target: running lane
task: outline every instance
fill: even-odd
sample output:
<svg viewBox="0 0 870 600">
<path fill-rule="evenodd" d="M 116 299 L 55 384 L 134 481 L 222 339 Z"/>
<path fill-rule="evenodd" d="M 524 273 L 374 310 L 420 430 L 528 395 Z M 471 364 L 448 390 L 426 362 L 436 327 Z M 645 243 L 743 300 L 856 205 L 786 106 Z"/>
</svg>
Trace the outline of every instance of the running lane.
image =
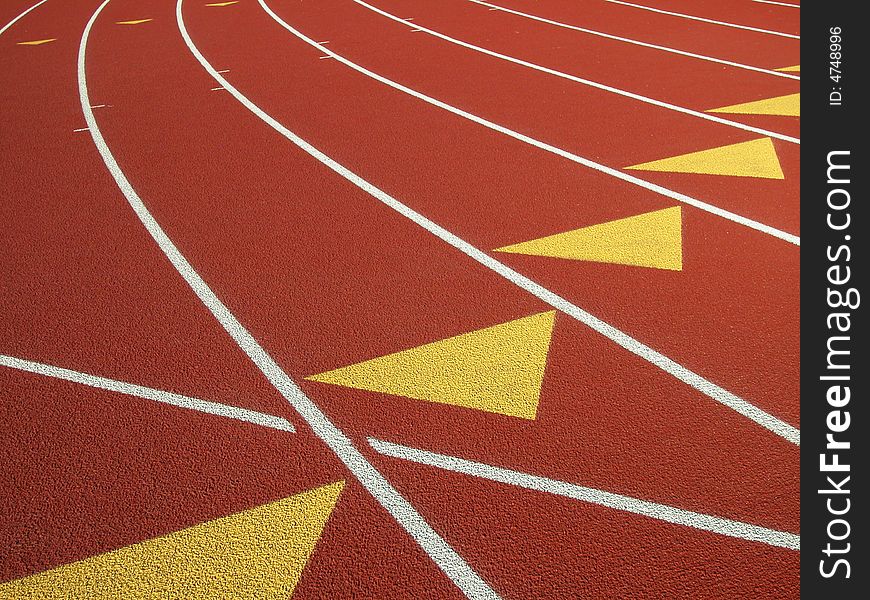
<svg viewBox="0 0 870 600">
<path fill-rule="evenodd" d="M 680 0 L 638 0 L 629 3 L 663 11 L 736 25 L 795 35 L 800 35 L 800 11 L 791 8 L 756 2 L 749 0 L 739 0 L 735 2 L 724 3 L 713 0 L 693 0 L 690 4 Z M 585 0 L 579 3 L 586 6 L 595 3 L 599 0 Z M 675 19 L 685 19 L 685 17 L 665 15 Z M 639 9 L 634 9 L 647 14 L 657 14 Z"/>
<path fill-rule="evenodd" d="M 345 482 L 300 586 L 313 585 L 347 598 L 349 588 L 373 597 L 398 597 L 423 581 L 419 597 L 453 597 L 457 592 L 408 536 L 379 508 L 308 428 L 303 426 L 280 396 L 201 305 L 143 229 L 104 166 L 83 124 L 74 67 L 81 31 L 98 2 L 50 2 L 23 18 L 0 39 L 0 92 L 4 109 L 0 118 L 0 206 L 0 250 L 3 256 L 0 298 L 0 414 L 5 434 L 0 437 L 0 460 L 4 465 L 0 491 L 0 583 L 14 580 L 338 482 Z M 88 376 L 108 377 L 129 392 L 132 384 L 215 402 L 280 415 L 296 422 L 295 434 L 87 385 Z M 104 27 L 123 36 L 148 36 L 148 29 L 115 24 L 142 17 L 141 7 L 118 2 L 120 10 Z M 26 23 L 28 34 L 57 39 L 37 47 L 12 45 Z M 100 117 L 117 107 L 110 101 L 94 103 Z M 20 592 L 0 584 L 0 598 L 21 598 Z M 75 371 L 76 382 L 57 379 L 61 372 L 53 366 Z M 52 375 L 24 372 L 25 367 L 42 368 Z M 82 598 L 92 593 L 73 588 L 67 592 Z M 382 577 L 370 578 L 370 564 L 376 565 Z"/>
<path fill-rule="evenodd" d="M 774 69 L 798 64 L 800 40 L 741 30 L 703 22 L 693 21 L 598 0 L 548 0 L 544 2 L 530 2 L 526 0 L 497 0 L 493 3 L 516 10 L 542 16 L 546 18 L 666 46 Z M 783 32 L 795 34 L 799 31 L 794 16 L 781 15 Z M 757 4 L 748 0 L 744 2 L 716 3 L 724 10 L 733 11 L 739 3 L 746 10 L 759 10 L 748 5 Z M 695 3 L 681 3 L 681 7 L 672 12 L 690 13 Z M 767 29 L 778 29 L 779 22 L 775 24 L 765 22 Z M 642 0 L 632 3 L 653 6 L 648 2 Z"/>
<path fill-rule="evenodd" d="M 412 17 L 411 27 L 424 27 L 463 42 L 564 73 L 700 112 L 752 101 L 799 93 L 799 80 L 734 67 L 568 29 L 503 11 L 491 10 L 491 6 L 513 7 L 496 2 L 483 5 L 466 0 L 447 0 L 437 3 L 414 0 L 362 0 L 365 4 L 401 18 Z M 798 136 L 799 130 L 796 120 L 780 117 L 718 113 L 708 113 L 731 120 Z M 782 63 L 771 67 L 757 55 L 747 62 L 749 66 L 772 69 L 799 64 L 798 47 L 787 40 L 773 39 L 765 42 L 781 53 L 784 45 L 794 52 Z M 546 5 L 535 4 L 519 11 L 547 18 Z M 344 0 L 333 6 L 332 11 L 344 10 L 336 7 L 354 0 Z M 582 19 L 567 25 L 585 26 Z M 680 50 L 674 43 L 665 43 L 665 47 Z M 726 59 L 715 52 L 712 57 Z M 606 29 L 599 29 L 603 33 L 611 33 Z"/>
<path fill-rule="evenodd" d="M 202 35 L 204 51 L 217 65 L 231 68 L 232 80 L 260 106 L 370 181 L 485 250 L 676 205 L 671 200 L 579 166 L 471 123 L 364 77 L 331 59 L 320 60 L 317 52 L 272 26 L 252 6 L 238 6 L 232 16 L 202 10 L 192 18 L 202 18 L 208 30 L 231 27 L 229 18 L 240 24 L 234 31 L 258 30 L 258 40 L 239 42 L 240 33 L 216 40 Z M 796 425 L 799 421 L 797 377 L 798 250 L 791 245 L 688 207 L 683 207 L 683 270 L 678 272 L 497 253 L 503 260 L 662 352 Z M 290 73 L 300 93 L 288 97 L 282 83 Z M 765 207 L 773 215 L 780 209 L 771 202 Z M 720 187 L 728 183 L 713 176 Z"/>
<path fill-rule="evenodd" d="M 111 96 L 118 110 L 100 119 L 104 134 L 120 165 L 161 224 L 212 287 L 295 380 L 358 361 L 549 310 L 546 306 L 490 273 L 378 203 L 266 127 L 223 90 L 195 63 L 163 15 L 148 36 L 134 39 L 97 24 L 94 32 L 89 79 L 93 92 Z M 434 522 L 486 580 L 507 597 L 541 597 L 555 580 L 561 588 L 609 584 L 608 567 L 643 560 L 665 531 L 697 563 L 715 564 L 717 575 L 739 589 L 775 590 L 784 578 L 792 587 L 796 576 L 795 552 L 656 522 L 647 518 L 572 502 L 570 514 L 608 515 L 619 554 L 609 556 L 604 543 L 584 562 L 547 564 L 547 577 L 526 577 L 537 561 L 512 554 L 521 534 L 542 550 L 579 545 L 585 537 L 583 530 L 554 531 L 546 524 L 551 512 L 534 512 L 538 496 L 507 487 L 484 509 L 466 499 L 464 511 L 486 510 L 503 523 L 504 546 L 491 544 L 493 529 L 460 521 L 451 497 L 475 498 L 491 485 L 471 479 L 427 476 L 378 455 L 366 446 L 367 436 L 443 451 L 797 533 L 797 448 L 699 394 L 562 315 L 557 315 L 537 417 L 532 421 L 470 409 L 301 381 L 303 387 L 376 463 L 392 470 L 414 503 L 424 491 L 414 484 L 431 485 L 444 504 L 428 500 L 424 516 Z M 685 561 L 663 551 L 659 576 L 640 576 L 636 586 L 659 595 L 678 581 L 681 596 L 702 596 L 713 583 L 706 575 L 684 571 Z M 184 6 L 192 38 L 199 44 L 216 37 L 225 42 L 248 23 L 240 10 L 221 18 L 218 11 L 194 4 Z M 293 70 L 283 54 L 273 67 L 300 90 L 324 80 L 320 70 Z M 228 78 L 243 77 L 240 63 L 208 50 L 207 55 Z M 511 532 L 508 523 L 529 514 L 535 526 Z M 284 98 L 308 101 L 307 121 L 320 113 L 311 100 L 285 94 Z M 637 541 L 624 551 L 616 538 L 631 532 Z M 118 54 L 128 58 L 128 70 L 110 68 Z M 261 15 L 251 30 L 265 36 L 269 30 Z M 589 585 L 577 580 L 578 567 L 588 567 Z M 363 87 L 365 98 L 377 102 L 377 88 Z M 523 568 L 505 569 L 515 558 Z M 607 411 L 598 398 L 608 398 Z"/>
</svg>

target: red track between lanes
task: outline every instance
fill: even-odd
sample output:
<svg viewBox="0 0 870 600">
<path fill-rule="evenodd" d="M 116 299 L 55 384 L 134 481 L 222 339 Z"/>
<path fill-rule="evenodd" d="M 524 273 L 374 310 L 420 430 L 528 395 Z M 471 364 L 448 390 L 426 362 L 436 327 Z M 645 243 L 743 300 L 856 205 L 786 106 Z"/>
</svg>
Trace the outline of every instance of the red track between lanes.
<svg viewBox="0 0 870 600">
<path fill-rule="evenodd" d="M 96 22 L 87 51 L 88 88 L 99 126 L 119 165 L 169 237 L 266 350 L 488 583 L 505 598 L 577 597 L 794 598 L 798 587 L 799 553 L 384 457 L 367 446 L 373 437 L 792 533 L 799 533 L 798 448 L 562 314 L 557 315 L 537 417 L 534 421 L 306 381 L 307 376 L 552 308 L 468 258 L 327 169 L 263 123 L 214 82 L 189 52 L 176 28 L 174 4 L 149 0 L 135 4 L 110 2 Z M 12 517 L 0 530 L 0 546 L 17 548 L 0 566 L 2 582 L 170 532 L 343 478 L 349 483 L 293 597 L 446 598 L 459 592 L 318 440 L 200 304 L 148 236 L 110 177 L 83 126 L 74 66 L 81 30 L 98 2 L 48 3 L 0 38 L 2 117 L 4 264 L 10 274 L 0 298 L 0 353 L 283 416 L 296 425 L 293 435 L 0 368 L 0 422 L 14 426 L 0 446 L 11 479 L 0 505 Z M 219 10 L 185 0 L 184 16 L 194 42 L 229 81 L 274 118 L 362 177 L 488 253 L 496 247 L 666 207 L 677 202 L 512 140 L 362 76 L 292 36 L 251 0 Z M 683 270 L 678 272 L 494 253 L 502 261 L 647 344 L 791 424 L 798 426 L 798 247 L 691 207 L 683 206 Z M 616 168 L 760 136 L 614 96 L 459 48 L 342 0 L 300 5 L 276 0 L 269 3 L 290 24 L 364 67 L 466 110 Z M 440 12 L 416 0 L 374 0 L 375 5 L 463 40 L 696 109 L 797 92 L 799 83 L 591 38 L 456 0 Z M 798 145 L 774 141 L 786 178 L 780 181 L 647 173 L 642 177 L 798 234 Z M 496 2 L 620 34 L 669 36 L 663 43 L 736 58 L 744 33 L 695 23 L 671 29 L 656 15 L 628 19 L 630 8 L 602 4 Z M 791 32 L 795 27 L 761 4 L 723 15 L 710 2 L 693 6 L 692 13 Z M 797 41 L 758 36 L 772 68 L 796 64 Z M 611 55 L 621 69 L 571 69 L 587 51 Z M 797 119 L 769 117 L 751 123 L 797 136 Z M 57 37 L 37 52 L 10 45 L 19 38 Z M 117 27 L 116 20 L 154 18 L 142 27 Z M 689 64 L 698 68 L 683 85 L 676 81 Z M 722 88 L 700 85 L 722 73 Z"/>
<path fill-rule="evenodd" d="M 676 0 L 643 0 L 631 3 L 658 9 L 741 25 L 772 30 L 796 35 L 800 33 L 799 11 L 785 7 L 749 1 L 724 4 L 715 0 L 694 0 L 690 4 Z M 590 6 L 594 2 L 580 2 L 581 6 Z M 652 14 L 641 10 L 641 14 L 647 15 Z"/>
<path fill-rule="evenodd" d="M 793 65 L 799 49 L 799 40 L 750 32 L 697 21 L 693 21 L 597 0 L 574 1 L 570 0 L 553 0 L 531 3 L 526 0 L 499 0 L 496 4 L 527 12 L 541 11 L 546 17 L 616 34 L 750 64 L 761 61 L 763 66 L 774 68 Z M 775 7 L 778 11 L 777 24 L 784 33 L 798 34 L 799 9 L 794 15 L 783 7 L 768 6 L 748 1 L 728 3 L 729 11 L 743 10 L 742 19 L 749 13 L 772 13 Z M 691 10 L 695 4 L 681 3 L 679 8 L 667 8 L 664 2 L 652 2 L 645 0 L 631 3 L 700 16 L 712 14 Z M 757 21 L 738 21 L 734 11 L 728 17 L 717 20 L 773 29 L 777 29 L 770 20 Z M 708 6 L 723 3 L 709 2 Z"/>
<path fill-rule="evenodd" d="M 570 74 L 699 111 L 775 96 L 796 93 L 800 87 L 797 81 L 734 68 L 558 27 L 463 0 L 448 0 L 439 4 L 416 0 L 372 0 L 369 4 L 402 18 L 413 17 L 414 23 L 469 43 Z M 649 43 L 657 41 L 668 47 L 696 53 L 703 49 L 692 43 L 678 44 L 671 36 L 664 42 L 649 37 L 641 30 L 616 28 L 613 21 L 603 24 L 590 20 L 590 10 L 562 15 L 547 3 L 495 2 L 491 4 L 582 27 Z M 752 39 L 753 33 L 741 32 L 744 42 L 756 47 L 756 53 L 744 60 L 749 65 L 773 69 L 796 64 L 798 43 L 792 40 L 757 35 L 761 40 Z M 791 135 L 799 135 L 799 123 L 790 118 L 723 114 L 727 118 Z M 362 19 L 361 7 L 350 1 L 331 0 L 325 5 L 294 7 L 294 18 L 304 19 L 306 13 L 349 14 Z M 366 33 L 365 28 L 356 25 L 355 18 L 341 23 L 329 23 L 329 27 L 349 40 Z M 567 89 L 575 89 L 570 96 L 582 98 L 585 90 L 578 83 L 563 82 Z M 623 118 L 633 119 L 637 114 L 612 113 L 606 121 Z M 637 11 L 644 23 L 661 15 Z M 700 132 L 709 131 L 717 126 L 700 123 Z M 512 95 L 537 91 L 515 87 Z M 727 60 L 730 56 L 711 51 L 710 56 Z M 390 48 L 382 48 L 376 55 L 390 56 Z M 413 65 L 429 73 L 431 66 Z M 370 59 L 372 48 L 359 56 Z M 431 41 L 436 46 L 450 46 L 442 41 Z M 463 55 L 476 56 L 473 52 L 462 50 Z M 558 96 L 564 101 L 567 91 Z M 669 34 L 679 28 L 670 27 Z M 287 6 L 282 1 L 276 7 Z"/>
</svg>

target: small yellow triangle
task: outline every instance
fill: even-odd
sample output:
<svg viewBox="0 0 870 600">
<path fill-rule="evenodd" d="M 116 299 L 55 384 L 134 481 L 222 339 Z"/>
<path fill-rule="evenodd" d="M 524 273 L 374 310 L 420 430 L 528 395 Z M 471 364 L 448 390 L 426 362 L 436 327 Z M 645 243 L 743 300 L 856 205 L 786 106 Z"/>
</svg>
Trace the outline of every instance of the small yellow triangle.
<svg viewBox="0 0 870 600">
<path fill-rule="evenodd" d="M 142 19 L 123 21 L 119 21 L 115 24 L 124 25 L 136 25 L 152 21 L 154 20 L 150 18 Z"/>
<path fill-rule="evenodd" d="M 211 7 L 222 7 L 235 4 L 238 3 L 238 0 L 234 0 L 232 1 L 220 2 L 214 3 L 210 3 L 206 4 L 206 6 Z"/>
<path fill-rule="evenodd" d="M 677 206 L 590 226 L 496 249 L 499 252 L 638 266 L 678 271 L 682 270 L 682 240 L 681 207 Z"/>
<path fill-rule="evenodd" d="M 785 67 L 776 69 L 776 71 L 785 72 L 801 72 L 800 65 L 795 65 L 793 66 Z"/>
<path fill-rule="evenodd" d="M 774 147 L 770 138 L 760 138 L 760 139 L 709 149 L 626 167 L 626 169 L 649 171 L 703 174 L 774 179 L 785 179 Z"/>
<path fill-rule="evenodd" d="M 535 419 L 555 316 L 554 310 L 467 333 L 312 376 L 308 380 L 459 406 L 528 419 Z"/>
<path fill-rule="evenodd" d="M 28 41 L 17 42 L 17 45 L 35 46 L 44 44 L 56 41 L 57 38 L 51 38 L 47 39 L 42 39 L 38 40 Z"/>
<path fill-rule="evenodd" d="M 800 116 L 800 93 L 787 95 L 722 107 L 708 110 L 707 112 L 716 113 L 745 114 L 762 115 L 787 116 Z"/>
<path fill-rule="evenodd" d="M 195 526 L 173 533 L 0 585 L 0 600 L 65 600 L 71 598 L 86 598 L 90 600 L 116 600 L 122 598 L 141 598 L 222 600 L 232 598 L 287 599 L 292 593 L 334 507 L 345 483 L 339 481 L 262 506 Z"/>
</svg>

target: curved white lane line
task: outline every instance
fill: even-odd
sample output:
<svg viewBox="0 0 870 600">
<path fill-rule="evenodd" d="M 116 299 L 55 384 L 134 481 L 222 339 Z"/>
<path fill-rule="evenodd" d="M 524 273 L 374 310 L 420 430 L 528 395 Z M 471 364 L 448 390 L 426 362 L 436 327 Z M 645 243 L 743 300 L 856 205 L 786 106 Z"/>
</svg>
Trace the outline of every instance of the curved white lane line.
<svg viewBox="0 0 870 600">
<path fill-rule="evenodd" d="M 68 369 L 61 367 L 0 354 L 0 366 L 49 377 L 68 381 L 82 385 L 114 392 L 213 415 L 250 423 L 286 432 L 295 432 L 293 425 L 284 418 L 239 407 L 182 395 L 176 393 L 111 379 Z"/>
<path fill-rule="evenodd" d="M 748 218 L 695 198 L 647 181 L 635 176 L 585 158 L 495 123 L 426 95 L 371 71 L 320 44 L 297 30 L 284 21 L 262 0 L 257 0 L 269 16 L 295 36 L 310 45 L 354 70 L 366 76 L 423 101 L 505 135 L 603 173 L 734 222 L 767 234 L 798 246 L 800 245 L 800 237 Z"/>
<path fill-rule="evenodd" d="M 605 38 L 697 59 L 775 76 L 796 80 L 800 80 L 800 76 L 745 64 L 690 52 L 619 36 L 568 24 L 512 9 L 481 0 L 467 0 L 474 3 L 492 8 L 496 10 L 512 14 L 559 27 Z"/>
<path fill-rule="evenodd" d="M 649 11 L 676 17 L 724 26 L 787 38 L 800 39 L 799 35 L 790 34 L 786 33 L 726 22 L 706 18 L 702 17 L 669 11 L 647 6 L 626 2 L 622 0 L 604 0 L 612 3 Z"/>
<path fill-rule="evenodd" d="M 364 456 L 282 369 L 216 295 L 165 233 L 140 198 L 117 163 L 102 135 L 92 110 L 87 87 L 85 58 L 89 34 L 98 16 L 110 0 L 105 0 L 89 20 L 82 35 L 78 57 L 78 80 L 81 106 L 93 140 L 109 171 L 137 216 L 165 255 L 206 307 L 264 375 L 365 488 L 396 520 L 467 597 L 475 599 L 495 599 L 499 596 L 426 521 L 414 508 Z M 179 25 L 189 44 L 181 17 L 181 0 L 178 0 L 176 11 Z"/>
<path fill-rule="evenodd" d="M 10 21 L 0 29 L 0 36 L 4 33 L 10 28 L 18 21 L 29 13 L 49 0 L 41 0 L 30 7 L 26 9 Z"/>
<path fill-rule="evenodd" d="M 454 38 L 399 17 L 376 7 L 362 0 L 352 0 L 356 3 L 387 18 L 454 44 L 503 60 L 604 91 L 612 93 L 645 103 L 716 123 L 759 134 L 789 142 L 799 144 L 799 138 L 749 125 L 669 103 L 576 76 L 500 53 Z"/>
<path fill-rule="evenodd" d="M 579 321 L 617 344 L 716 401 L 734 410 L 796 445 L 800 444 L 800 434 L 799 430 L 699 375 L 572 303 L 516 271 L 402 203 L 319 150 L 283 125 L 256 105 L 216 71 L 194 44 L 183 25 L 179 14 L 179 27 L 185 42 L 192 53 L 208 73 L 246 108 L 284 137 L 326 166 L 381 202 L 474 260 L 550 305 Z"/>
<path fill-rule="evenodd" d="M 369 445 L 383 455 L 531 490 L 560 496 L 644 516 L 674 524 L 686 526 L 718 534 L 793 550 L 800 551 L 800 535 L 771 529 L 752 524 L 701 513 L 588 487 L 487 464 L 389 442 L 369 437 Z"/>
</svg>

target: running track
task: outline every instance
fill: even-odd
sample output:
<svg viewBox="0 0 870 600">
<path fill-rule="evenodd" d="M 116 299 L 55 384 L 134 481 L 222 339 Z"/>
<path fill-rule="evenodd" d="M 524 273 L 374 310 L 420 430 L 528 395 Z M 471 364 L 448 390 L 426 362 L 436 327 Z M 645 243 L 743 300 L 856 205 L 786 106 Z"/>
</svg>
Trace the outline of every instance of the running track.
<svg viewBox="0 0 870 600">
<path fill-rule="evenodd" d="M 757 2 L 449 0 L 181 1 L 14 0 L 0 10 L 2 293 L 0 297 L 0 457 L 1 461 L 0 598 L 183 597 L 418 598 L 796 598 L 799 585 L 799 117 L 709 110 L 799 93 L 798 47 L 800 9 Z M 622 219 L 641 231 L 629 240 L 611 226 L 583 239 L 604 252 L 586 261 L 507 251 L 513 245 Z M 764 155 L 715 154 L 693 173 L 627 167 L 738 144 Z M 394 362 L 365 363 L 406 349 Z M 335 370 L 363 363 L 363 374 Z"/>
</svg>

